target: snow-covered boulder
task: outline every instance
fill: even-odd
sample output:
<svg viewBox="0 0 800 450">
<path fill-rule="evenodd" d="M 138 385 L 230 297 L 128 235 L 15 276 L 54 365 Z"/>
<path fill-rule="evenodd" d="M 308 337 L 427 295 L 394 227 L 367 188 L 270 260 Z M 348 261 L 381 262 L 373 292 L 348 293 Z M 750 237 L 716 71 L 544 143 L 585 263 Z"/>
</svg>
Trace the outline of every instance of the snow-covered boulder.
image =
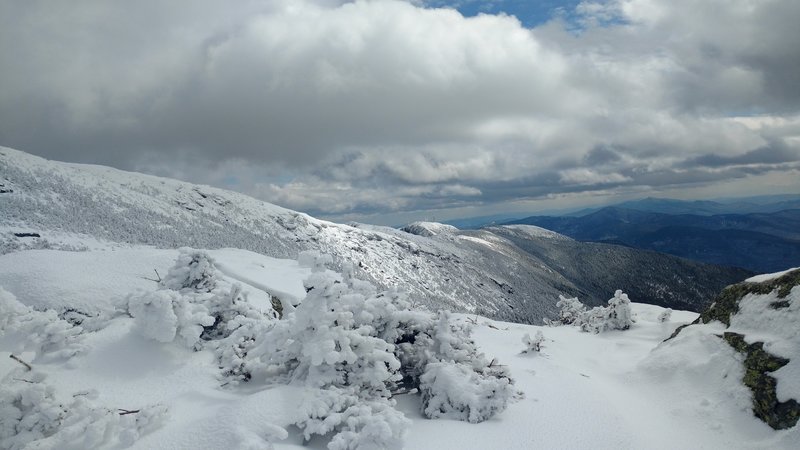
<svg viewBox="0 0 800 450">
<path fill-rule="evenodd" d="M 755 277 L 744 282 L 727 287 L 715 300 L 713 304 L 692 324 L 677 329 L 670 338 L 687 340 L 685 336 L 691 330 L 693 335 L 714 335 L 735 351 L 743 367 L 743 373 L 740 380 L 752 393 L 751 407 L 754 414 L 774 429 L 785 429 L 795 427 L 800 417 L 800 332 L 800 269 Z"/>
</svg>

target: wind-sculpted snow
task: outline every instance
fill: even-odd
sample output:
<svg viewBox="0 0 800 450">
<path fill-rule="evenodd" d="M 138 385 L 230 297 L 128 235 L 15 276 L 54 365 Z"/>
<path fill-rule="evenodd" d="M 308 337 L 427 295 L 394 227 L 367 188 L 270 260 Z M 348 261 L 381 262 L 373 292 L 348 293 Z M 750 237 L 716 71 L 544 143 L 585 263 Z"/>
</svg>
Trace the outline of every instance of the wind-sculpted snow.
<svg viewBox="0 0 800 450">
<path fill-rule="evenodd" d="M 0 182 L 6 187 L 0 197 L 0 254 L 35 248 L 73 250 L 84 250 L 116 243 L 120 245 L 143 244 L 163 248 L 191 247 L 211 249 L 239 248 L 278 258 L 296 258 L 302 251 L 313 250 L 332 255 L 335 270 L 350 262 L 356 266 L 364 278 L 384 289 L 400 284 L 418 303 L 434 308 L 476 313 L 499 319 L 534 323 L 557 312 L 555 304 L 560 294 L 579 296 L 589 305 L 601 304 L 619 286 L 627 291 L 633 300 L 699 310 L 714 291 L 747 275 L 738 271 L 699 265 L 652 253 L 644 253 L 613 246 L 602 247 L 606 260 L 580 254 L 582 244 L 536 227 L 502 227 L 479 231 L 460 231 L 450 226 L 432 223 L 416 223 L 412 234 L 392 228 L 358 224 L 334 224 L 229 191 L 103 167 L 53 162 L 0 146 Z M 662 274 L 635 282 L 626 260 L 646 261 L 649 269 Z M 531 251 L 533 247 L 551 248 L 555 246 L 571 248 L 555 257 Z"/>
</svg>

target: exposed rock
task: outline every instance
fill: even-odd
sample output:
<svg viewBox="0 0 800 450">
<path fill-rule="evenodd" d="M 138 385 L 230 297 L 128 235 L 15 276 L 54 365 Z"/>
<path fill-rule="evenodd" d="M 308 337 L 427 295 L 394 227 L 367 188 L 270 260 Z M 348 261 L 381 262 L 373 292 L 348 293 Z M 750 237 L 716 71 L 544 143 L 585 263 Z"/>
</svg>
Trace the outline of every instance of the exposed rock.
<svg viewBox="0 0 800 450">
<path fill-rule="evenodd" d="M 726 342 L 739 352 L 747 356 L 744 361 L 745 371 L 743 382 L 752 392 L 753 396 L 752 401 L 754 414 L 774 429 L 786 429 L 795 426 L 800 418 L 800 404 L 794 398 L 782 403 L 778 400 L 776 391 L 777 385 L 777 380 L 768 374 L 777 370 L 789 363 L 788 359 L 773 355 L 763 350 L 763 342 L 756 342 L 748 345 L 741 333 L 726 332 L 721 336 Z"/>
<path fill-rule="evenodd" d="M 13 233 L 15 237 L 23 238 L 24 237 L 37 237 L 35 238 L 41 237 L 39 233 L 31 232 L 17 232 Z"/>
<path fill-rule="evenodd" d="M 702 313 L 699 319 L 704 323 L 708 323 L 715 319 L 730 326 L 730 317 L 739 311 L 739 301 L 749 294 L 765 295 L 777 290 L 779 298 L 785 298 L 794 286 L 800 285 L 800 270 L 795 270 L 777 278 L 759 283 L 745 282 L 726 287 L 710 307 Z M 781 302 L 774 302 L 780 305 Z"/>
<path fill-rule="evenodd" d="M 777 380 L 770 374 L 790 363 L 789 359 L 767 352 L 764 348 L 764 342 L 748 343 L 744 334 L 733 332 L 724 332 L 720 337 L 737 351 L 745 355 L 744 365 L 745 373 L 742 382 L 752 391 L 752 402 L 753 414 L 775 430 L 793 428 L 800 418 L 800 404 L 795 398 L 782 402 L 777 398 Z M 679 327 L 667 340 L 675 337 L 688 326 L 718 321 L 724 323 L 727 329 L 731 327 L 732 319 L 739 313 L 742 300 L 749 295 L 757 295 L 766 296 L 774 293 L 779 300 L 773 300 L 766 306 L 774 310 L 792 307 L 792 299 L 789 295 L 795 286 L 800 286 L 800 268 L 762 282 L 742 282 L 725 288 L 716 298 L 713 304 L 692 323 Z"/>
</svg>

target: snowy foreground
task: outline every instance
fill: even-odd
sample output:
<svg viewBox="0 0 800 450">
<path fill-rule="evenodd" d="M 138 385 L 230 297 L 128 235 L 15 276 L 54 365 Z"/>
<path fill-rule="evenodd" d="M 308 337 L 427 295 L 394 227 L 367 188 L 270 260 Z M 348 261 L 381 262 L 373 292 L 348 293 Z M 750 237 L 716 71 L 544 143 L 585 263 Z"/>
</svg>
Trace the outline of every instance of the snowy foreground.
<svg viewBox="0 0 800 450">
<path fill-rule="evenodd" d="M 197 344 L 201 328 L 182 327 L 182 315 L 167 333 L 154 312 L 160 298 L 176 298 L 147 278 L 164 277 L 179 257 L 179 251 L 136 247 L 74 252 L 34 249 L 0 256 L 0 398 L 13 399 L 16 409 L 0 404 L 0 448 L 52 448 L 220 449 L 225 448 L 326 449 L 331 437 L 315 435 L 307 443 L 296 423 L 308 414 L 308 391 L 296 384 L 231 378 L 245 366 L 227 367 L 228 377 L 222 376 L 218 351 Z M 402 441 L 407 449 L 546 449 L 559 448 L 646 449 L 705 448 L 709 449 L 798 448 L 800 429 L 775 431 L 751 415 L 749 391 L 742 385 L 742 357 L 716 336 L 724 328 L 713 324 L 686 328 L 677 338 L 661 343 L 679 326 L 695 319 L 697 314 L 675 310 L 669 317 L 661 307 L 632 303 L 634 325 L 628 330 L 591 334 L 572 326 L 542 327 L 492 321 L 478 316 L 446 315 L 455 327 L 470 327 L 476 346 L 500 373 L 509 373 L 522 397 L 509 390 L 508 403 L 497 403 L 489 420 L 458 421 L 450 410 L 434 421 L 423 416 L 421 395 L 395 392 L 396 409 L 406 416 L 389 420 L 409 422 Z M 227 249 L 208 251 L 215 261 L 217 278 L 226 286 L 241 285 L 242 315 L 281 308 L 284 316 L 307 296 L 303 281 L 314 275 L 308 264 L 271 258 L 243 250 Z M 789 327 L 759 338 L 774 343 L 774 351 L 798 357 L 796 322 L 788 322 Z M 776 373 L 780 398 L 798 397 L 797 359 Z M 544 337 L 540 351 L 524 353 L 524 336 L 536 336 L 540 330 Z M 50 405 L 20 420 L 19 411 L 48 397 Z M 795 314 L 800 302 L 800 289 L 794 288 L 787 314 Z M 8 356 L 12 354 L 32 366 L 32 371 Z M 58 417 L 70 408 L 68 421 Z M 771 318 L 776 325 L 784 319 L 777 316 Z M 191 310 L 186 317 L 205 313 Z M 82 322 L 79 329 L 68 324 Z"/>
</svg>

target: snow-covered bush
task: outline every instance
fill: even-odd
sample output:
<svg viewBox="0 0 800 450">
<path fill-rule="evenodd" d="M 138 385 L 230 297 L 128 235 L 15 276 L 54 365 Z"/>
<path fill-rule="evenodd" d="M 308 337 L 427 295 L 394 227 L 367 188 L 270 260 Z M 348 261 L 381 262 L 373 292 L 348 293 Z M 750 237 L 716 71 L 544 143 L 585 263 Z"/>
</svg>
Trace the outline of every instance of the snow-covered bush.
<svg viewBox="0 0 800 450">
<path fill-rule="evenodd" d="M 228 367 L 235 377 L 270 383 L 286 383 L 304 387 L 308 394 L 300 406 L 308 416 L 296 423 L 306 436 L 333 434 L 329 449 L 401 448 L 404 435 L 410 423 L 394 406 L 393 393 L 418 390 L 422 393 L 423 413 L 430 418 L 444 417 L 479 422 L 505 409 L 509 403 L 520 396 L 505 368 L 485 358 L 470 339 L 467 326 L 454 320 L 447 311 L 438 314 L 412 310 L 406 297 L 396 290 L 380 292 L 371 284 L 356 278 L 352 267 L 346 265 L 341 276 L 324 270 L 324 256 L 307 253 L 302 259 L 314 271 L 305 282 L 307 294 L 304 300 L 291 312 L 261 328 L 258 332 L 238 334 L 245 326 L 220 341 L 221 345 L 235 339 L 241 346 L 239 351 L 228 349 L 221 365 Z M 458 386 L 451 385 L 450 379 L 461 377 Z"/>
<path fill-rule="evenodd" d="M 540 352 L 543 343 L 545 338 L 541 330 L 537 330 L 533 339 L 527 332 L 522 339 L 522 343 L 526 346 L 522 353 L 527 353 Z"/>
<path fill-rule="evenodd" d="M 60 318 L 55 310 L 38 311 L 20 303 L 14 295 L 0 288 L 0 336 L 6 336 L 6 343 L 11 346 L 11 351 L 16 352 L 30 351 L 35 352 L 35 361 L 47 361 L 59 359 L 67 359 L 84 352 L 86 348 L 83 344 L 83 329 Z"/>
<path fill-rule="evenodd" d="M 561 297 L 557 304 L 561 309 L 560 315 L 561 319 L 554 323 L 570 324 L 577 326 L 583 331 L 597 333 L 613 330 L 628 330 L 634 322 L 629 297 L 620 290 L 617 290 L 614 295 L 608 302 L 608 306 L 600 306 L 587 310 L 585 306 L 575 298 L 569 299 Z"/>
<path fill-rule="evenodd" d="M 10 293 L 0 288 L 0 335 L 6 348 L 14 353 L 34 352 L 35 356 L 30 361 L 33 370 L 21 364 L 10 371 L 0 382 L 0 449 L 44 448 L 55 449 L 73 449 L 96 448 L 103 446 L 128 447 L 164 415 L 166 409 L 160 405 L 151 405 L 134 414 L 122 415 L 117 411 L 94 404 L 91 393 L 76 393 L 71 396 L 57 396 L 54 388 L 45 382 L 45 376 L 36 369 L 38 364 L 70 358 L 86 351 L 86 347 L 82 342 L 84 338 L 84 330 L 61 318 L 54 310 L 38 311 L 22 304 Z M 66 403 L 62 398 L 70 398 Z"/>
<path fill-rule="evenodd" d="M 489 361 L 483 354 L 479 353 L 474 343 L 469 337 L 470 329 L 468 324 L 455 322 L 448 312 L 440 312 L 431 335 L 433 345 L 426 350 L 428 357 L 422 374 L 419 378 L 419 387 L 422 397 L 422 414 L 429 418 L 443 418 L 463 420 L 475 423 L 483 421 L 506 409 L 510 403 L 522 397 L 522 393 L 515 388 L 506 367 L 498 364 L 493 360 Z"/>
<path fill-rule="evenodd" d="M 429 418 L 445 417 L 477 422 L 491 418 L 520 396 L 505 368 L 481 355 L 469 337 L 470 329 L 443 311 L 437 314 L 412 309 L 405 295 L 395 290 L 379 292 L 371 283 L 357 279 L 353 266 L 345 266 L 339 275 L 325 269 L 331 257 L 314 252 L 304 252 L 298 260 L 313 271 L 304 282 L 307 295 L 298 305 L 286 304 L 281 315 L 258 313 L 241 295 L 241 289 L 219 276 L 210 257 L 202 252 L 182 248 L 180 257 L 155 292 L 129 296 L 128 308 L 139 333 L 162 342 L 170 342 L 178 338 L 189 346 L 210 348 L 215 351 L 224 385 L 233 386 L 243 382 L 292 385 L 302 388 L 303 395 L 299 407 L 307 414 L 295 423 L 309 440 L 314 435 L 331 435 L 330 449 L 400 449 L 410 423 L 395 407 L 394 393 L 422 392 L 423 412 Z M 450 383 L 454 378 L 461 378 L 457 387 Z"/>
<path fill-rule="evenodd" d="M 661 312 L 657 318 L 657 321 L 661 323 L 669 322 L 671 320 L 671 316 L 673 311 L 671 308 L 668 308 Z"/>
<path fill-rule="evenodd" d="M 212 258 L 205 252 L 186 248 L 182 248 L 175 264 L 160 283 L 158 291 L 129 295 L 128 300 L 128 312 L 135 320 L 135 329 L 145 337 L 166 343 L 174 341 L 178 336 L 183 344 L 188 347 L 199 348 L 201 342 L 220 339 L 228 336 L 242 325 L 244 319 L 261 320 L 268 317 L 247 302 L 238 284 L 232 284 L 219 277 Z"/>
<path fill-rule="evenodd" d="M 401 363 L 394 353 L 394 345 L 377 336 L 380 330 L 386 332 L 385 318 L 389 317 L 393 309 L 390 298 L 378 295 L 372 285 L 354 278 L 348 269 L 341 279 L 327 272 L 316 271 L 306 280 L 307 296 L 295 310 L 257 336 L 246 354 L 245 365 L 253 377 L 270 382 L 282 382 L 306 387 L 311 394 L 301 406 L 309 415 L 297 424 L 308 440 L 314 434 L 324 435 L 335 431 L 329 449 L 369 448 L 400 448 L 409 423 L 394 407 L 391 390 L 403 378 L 400 374 Z"/>
<path fill-rule="evenodd" d="M 560 309 L 559 318 L 556 323 L 565 324 L 572 324 L 577 320 L 579 320 L 585 313 L 587 309 L 585 305 L 580 302 L 577 297 L 569 298 L 559 295 L 559 300 L 555 305 Z"/>
<path fill-rule="evenodd" d="M 623 330 L 627 330 L 632 326 L 634 322 L 630 299 L 622 290 L 616 290 L 613 298 L 608 301 L 611 311 L 609 319 L 609 323 L 610 329 Z"/>
<path fill-rule="evenodd" d="M 450 362 L 429 363 L 421 379 L 422 411 L 425 416 L 432 419 L 444 418 L 478 423 L 486 420 L 507 408 L 508 404 L 520 396 L 505 372 L 489 365 L 478 371 L 469 365 Z"/>
<path fill-rule="evenodd" d="M 212 258 L 205 252 L 185 247 L 178 250 L 181 251 L 176 262 L 164 278 L 160 283 L 163 288 L 181 292 L 211 292 L 216 287 L 217 281 L 217 272 Z"/>
<path fill-rule="evenodd" d="M 37 372 L 23 372 L 17 369 L 3 379 L 0 388 L 0 449 L 6 450 L 27 448 L 50 449 L 79 449 L 108 447 L 123 448 L 132 445 L 141 435 L 158 426 L 167 411 L 163 405 L 150 405 L 141 408 L 130 414 L 122 414 L 118 411 L 99 406 L 94 403 L 96 392 L 82 392 L 73 394 L 68 402 L 61 401 L 54 388 L 46 383 L 44 375 Z"/>
</svg>

